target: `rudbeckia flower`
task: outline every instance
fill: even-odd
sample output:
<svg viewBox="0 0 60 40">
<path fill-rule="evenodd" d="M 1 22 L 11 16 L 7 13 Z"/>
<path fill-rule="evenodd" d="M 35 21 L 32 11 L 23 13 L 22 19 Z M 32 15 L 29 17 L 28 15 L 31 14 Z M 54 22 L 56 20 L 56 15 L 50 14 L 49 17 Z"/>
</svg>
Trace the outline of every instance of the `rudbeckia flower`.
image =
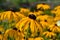
<svg viewBox="0 0 60 40">
<path fill-rule="evenodd" d="M 60 16 L 56 16 L 54 19 L 54 21 L 59 21 L 60 20 Z"/>
<path fill-rule="evenodd" d="M 41 24 L 43 28 L 45 28 L 50 25 L 53 21 L 53 17 L 46 15 L 42 15 L 44 16 L 38 16 L 36 20 Z"/>
<path fill-rule="evenodd" d="M 45 10 L 50 9 L 50 6 L 44 3 L 40 4 L 37 4 L 37 9 L 41 9 L 40 8 Z"/>
<path fill-rule="evenodd" d="M 27 15 L 30 11 L 30 9 L 26 8 L 20 8 L 20 11 L 22 15 L 23 13 L 26 17 Z"/>
<path fill-rule="evenodd" d="M 56 34 L 52 32 L 47 31 L 42 34 L 45 35 L 45 37 L 49 38 L 53 38 L 56 37 Z"/>
<path fill-rule="evenodd" d="M 57 15 L 55 16 L 60 16 L 60 9 L 57 10 L 55 9 L 51 11 L 51 13 Z"/>
<path fill-rule="evenodd" d="M 8 21 L 12 20 L 16 20 L 16 21 L 20 19 L 21 18 L 26 17 L 22 14 L 19 13 L 21 12 L 14 12 L 10 11 L 6 11 L 2 13 L 0 19 L 3 20 L 10 20 Z"/>
<path fill-rule="evenodd" d="M 36 21 L 36 16 L 34 14 L 30 14 L 29 17 L 24 18 L 21 20 L 16 24 L 16 28 L 20 30 L 21 31 L 25 32 L 26 34 L 26 31 L 29 27 L 30 29 L 30 30 L 33 36 L 34 34 L 35 36 L 35 32 L 36 34 L 39 30 L 40 35 L 42 32 L 42 28 Z"/>
<path fill-rule="evenodd" d="M 47 15 L 41 15 L 37 17 L 37 20 L 43 21 L 48 19 L 49 16 Z"/>
<path fill-rule="evenodd" d="M 5 32 L 3 40 L 8 40 L 8 39 L 12 40 L 13 39 L 18 40 L 22 40 L 23 38 L 22 33 L 18 32 L 15 28 L 13 29 L 9 29 L 5 31 L 7 32 Z"/>
<path fill-rule="evenodd" d="M 51 13 L 55 13 L 56 10 L 51 10 Z"/>
<path fill-rule="evenodd" d="M 50 26 L 49 24 L 49 29 L 53 32 L 59 33 L 60 31 L 60 25 L 59 27 L 55 21 L 54 24 L 53 22 Z"/>
<path fill-rule="evenodd" d="M 57 7 L 53 8 L 57 10 L 60 9 L 60 6 L 56 6 Z"/>
<path fill-rule="evenodd" d="M 28 12 L 27 13 L 31 11 L 27 8 L 20 8 L 20 12 L 24 13 Z"/>
<path fill-rule="evenodd" d="M 52 10 L 51 13 L 55 15 L 53 18 L 55 22 L 56 21 L 60 20 L 60 12 L 59 14 L 60 10 L 54 11 L 56 10 Z"/>
<path fill-rule="evenodd" d="M 37 4 L 37 9 L 41 8 L 43 5 L 44 4 Z"/>
</svg>

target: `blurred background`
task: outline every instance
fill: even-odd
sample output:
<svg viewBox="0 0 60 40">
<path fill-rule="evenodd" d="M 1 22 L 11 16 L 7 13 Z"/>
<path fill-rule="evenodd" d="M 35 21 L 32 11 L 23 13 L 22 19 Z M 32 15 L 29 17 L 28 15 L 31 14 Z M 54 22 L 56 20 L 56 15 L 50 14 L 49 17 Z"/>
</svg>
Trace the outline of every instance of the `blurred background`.
<svg viewBox="0 0 60 40">
<path fill-rule="evenodd" d="M 13 7 L 20 8 L 21 7 L 25 7 L 32 8 L 30 7 L 34 6 L 39 3 L 46 3 L 52 6 L 50 7 L 53 8 L 55 6 L 60 5 L 60 0 L 0 0 L 0 10 L 3 9 Z"/>
</svg>

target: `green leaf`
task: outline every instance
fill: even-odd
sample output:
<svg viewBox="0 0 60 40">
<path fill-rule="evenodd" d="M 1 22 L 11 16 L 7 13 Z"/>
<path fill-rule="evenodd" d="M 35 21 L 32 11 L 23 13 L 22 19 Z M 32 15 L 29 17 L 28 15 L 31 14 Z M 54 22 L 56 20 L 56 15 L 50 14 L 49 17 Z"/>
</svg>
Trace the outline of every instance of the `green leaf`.
<svg viewBox="0 0 60 40">
<path fill-rule="evenodd" d="M 14 40 L 14 38 L 13 37 L 9 37 L 8 35 L 8 40 Z"/>
<path fill-rule="evenodd" d="M 44 10 L 44 13 L 48 15 L 51 15 L 51 10 Z"/>
</svg>

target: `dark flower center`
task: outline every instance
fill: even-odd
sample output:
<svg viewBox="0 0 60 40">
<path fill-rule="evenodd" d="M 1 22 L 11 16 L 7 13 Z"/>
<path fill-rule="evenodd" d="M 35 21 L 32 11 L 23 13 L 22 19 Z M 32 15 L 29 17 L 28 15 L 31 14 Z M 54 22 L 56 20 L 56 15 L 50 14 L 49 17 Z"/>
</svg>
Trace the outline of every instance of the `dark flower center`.
<svg viewBox="0 0 60 40">
<path fill-rule="evenodd" d="M 34 20 L 36 19 L 36 16 L 34 14 L 30 14 L 29 17 L 30 18 Z"/>
<path fill-rule="evenodd" d="M 17 28 L 14 28 L 12 29 L 17 31 Z"/>
<path fill-rule="evenodd" d="M 19 29 L 18 32 L 21 32 Z"/>
<path fill-rule="evenodd" d="M 1 30 L 0 33 L 1 34 L 2 34 Z"/>
<path fill-rule="evenodd" d="M 52 32 L 50 31 L 52 30 L 48 29 L 49 32 Z"/>
<path fill-rule="evenodd" d="M 57 26 L 57 24 L 54 25 Z"/>
<path fill-rule="evenodd" d="M 46 22 L 47 22 L 47 20 L 43 20 Z"/>
</svg>

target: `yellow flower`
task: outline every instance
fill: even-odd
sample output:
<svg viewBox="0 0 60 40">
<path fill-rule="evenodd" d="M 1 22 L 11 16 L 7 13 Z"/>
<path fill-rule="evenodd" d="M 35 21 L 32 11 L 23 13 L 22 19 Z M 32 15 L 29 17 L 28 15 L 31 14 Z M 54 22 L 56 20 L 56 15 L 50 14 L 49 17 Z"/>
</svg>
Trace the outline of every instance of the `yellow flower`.
<svg viewBox="0 0 60 40">
<path fill-rule="evenodd" d="M 60 17 L 60 9 L 59 8 L 56 12 L 55 10 L 57 17 L 59 15 Z"/>
<path fill-rule="evenodd" d="M 53 32 L 60 32 L 60 28 L 56 23 L 52 23 L 49 27 L 49 29 Z"/>
<path fill-rule="evenodd" d="M 55 16 L 60 16 L 60 9 L 57 10 L 55 9 L 51 11 L 51 13 L 57 15 Z"/>
<path fill-rule="evenodd" d="M 60 9 L 60 6 L 56 6 L 57 7 L 53 8 L 57 10 Z"/>
<path fill-rule="evenodd" d="M 51 24 L 52 24 L 53 20 L 54 22 L 53 17 L 46 15 L 42 15 L 44 16 L 38 16 L 36 20 L 41 24 L 43 28 L 45 28 Z"/>
<path fill-rule="evenodd" d="M 40 24 L 44 30 L 45 29 L 50 25 L 46 22 L 41 21 Z"/>
<path fill-rule="evenodd" d="M 43 5 L 43 9 L 46 10 L 46 9 L 50 9 L 50 6 L 48 5 Z"/>
<path fill-rule="evenodd" d="M 25 32 L 26 34 L 26 31 L 29 27 L 33 36 L 34 34 L 35 36 L 35 32 L 36 34 L 39 30 L 39 33 L 42 33 L 42 29 L 40 25 L 35 21 L 36 17 L 35 15 L 31 14 L 30 13 L 29 17 L 24 18 L 17 23 L 16 26 L 19 30 Z"/>
<path fill-rule="evenodd" d="M 56 12 L 55 11 L 57 10 L 51 10 L 51 13 L 55 14 Z"/>
<path fill-rule="evenodd" d="M 60 20 L 60 16 L 56 16 L 54 19 L 54 21 L 56 21 Z"/>
<path fill-rule="evenodd" d="M 55 10 L 57 11 L 53 10 L 50 12 L 56 16 L 53 18 L 55 22 L 56 21 L 60 20 L 60 12 L 59 14 L 60 10 L 59 8 L 59 10 Z"/>
<path fill-rule="evenodd" d="M 47 20 L 49 16 L 47 15 L 41 15 L 37 17 L 37 20 L 44 21 L 46 19 Z"/>
<path fill-rule="evenodd" d="M 50 38 L 56 37 L 56 34 L 52 32 L 47 31 L 42 34 L 45 35 L 45 37 Z"/>
<path fill-rule="evenodd" d="M 4 20 L 4 15 L 5 15 L 3 11 L 0 15 L 0 20 Z"/>
<path fill-rule="evenodd" d="M 30 11 L 30 9 L 26 8 L 20 8 L 21 15 L 22 14 L 24 14 L 26 17 Z"/>
<path fill-rule="evenodd" d="M 5 30 L 7 31 L 5 32 L 3 40 L 8 40 L 8 37 L 14 38 L 16 40 L 22 40 L 23 38 L 22 34 L 20 33 L 15 29 L 7 29 L 9 30 Z"/>
<path fill-rule="evenodd" d="M 5 12 L 1 14 L 1 20 L 10 20 L 8 21 L 12 20 L 16 20 L 17 21 L 22 18 L 25 17 L 22 13 L 21 15 L 20 12 L 15 12 L 15 13 L 11 11 L 5 11 Z"/>
<path fill-rule="evenodd" d="M 29 12 L 31 11 L 27 8 L 20 8 L 20 12 L 24 13 Z"/>
<path fill-rule="evenodd" d="M 37 4 L 37 9 L 41 8 L 43 5 L 44 4 Z"/>
<path fill-rule="evenodd" d="M 26 16 L 28 16 L 28 15 L 30 11 L 30 9 L 26 8 L 20 8 L 21 15 L 22 14 Z"/>
<path fill-rule="evenodd" d="M 41 8 L 45 10 L 50 9 L 50 6 L 44 3 L 40 4 L 37 4 L 37 9 Z"/>
</svg>

